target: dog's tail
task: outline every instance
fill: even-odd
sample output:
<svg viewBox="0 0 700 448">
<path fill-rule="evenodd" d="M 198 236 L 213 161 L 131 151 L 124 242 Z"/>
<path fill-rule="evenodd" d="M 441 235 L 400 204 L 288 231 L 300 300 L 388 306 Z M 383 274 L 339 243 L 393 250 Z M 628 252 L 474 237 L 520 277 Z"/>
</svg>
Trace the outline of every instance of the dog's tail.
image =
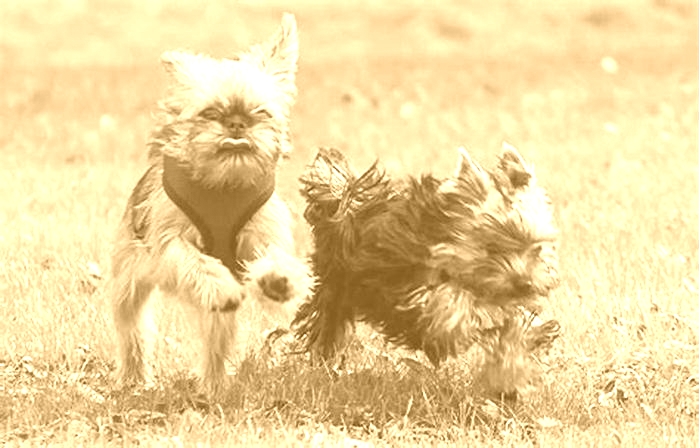
<svg viewBox="0 0 700 448">
<path fill-rule="evenodd" d="M 309 199 L 318 202 L 326 202 L 339 201 L 343 194 L 348 182 L 356 178 L 355 173 L 344 154 L 340 150 L 330 147 L 319 147 L 312 162 L 306 168 L 300 179 L 303 185 L 302 193 Z"/>
<path fill-rule="evenodd" d="M 366 171 L 362 175 L 358 176 L 343 153 L 338 149 L 327 147 L 320 147 L 313 161 L 306 169 L 300 178 L 302 186 L 301 194 L 306 198 L 308 204 L 304 216 L 310 224 L 315 225 L 325 221 L 341 221 L 361 204 L 370 199 L 375 199 L 379 191 L 385 190 L 384 186 L 388 181 L 376 162 Z"/>
<path fill-rule="evenodd" d="M 302 186 L 301 194 L 306 198 L 308 205 L 305 213 L 305 217 L 309 223 L 314 224 L 325 218 L 332 216 L 337 212 L 340 203 L 347 187 L 348 182 L 356 177 L 345 157 L 338 149 L 326 147 L 320 147 L 311 164 L 307 166 L 300 179 Z"/>
</svg>

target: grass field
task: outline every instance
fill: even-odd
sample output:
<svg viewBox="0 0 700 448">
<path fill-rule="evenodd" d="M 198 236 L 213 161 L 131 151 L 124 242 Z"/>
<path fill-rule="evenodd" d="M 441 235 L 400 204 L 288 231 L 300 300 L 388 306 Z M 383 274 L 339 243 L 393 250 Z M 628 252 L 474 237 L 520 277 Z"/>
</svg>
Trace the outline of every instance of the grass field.
<svg viewBox="0 0 700 448">
<path fill-rule="evenodd" d="M 698 6 L 691 0 L 482 1 L 399 2 L 363 0 L 350 7 L 303 0 L 292 6 L 280 2 L 215 1 L 205 7 L 184 1 L 10 1 L 0 4 L 0 321 L 0 444 L 195 446 L 219 445 L 290 446 L 698 446 Z M 272 34 L 283 10 L 297 14 L 301 41 L 298 102 L 293 115 L 295 154 L 285 167 L 280 187 L 300 219 L 303 207 L 295 181 L 317 145 L 334 145 L 346 151 L 360 168 L 380 157 L 390 173 L 449 172 L 456 161 L 456 146 L 466 145 L 477 159 L 492 164 L 503 140 L 513 143 L 537 168 L 540 182 L 550 190 L 561 231 L 561 285 L 546 302 L 545 317 L 559 319 L 564 332 L 549 354 L 541 390 L 514 409 L 504 409 L 472 394 L 468 358 L 434 370 L 387 349 L 366 329 L 350 349 L 346 369 L 339 373 L 311 366 L 302 355 L 250 350 L 236 370 L 231 389 L 214 404 L 198 401 L 192 387 L 193 352 L 182 313 L 173 309 L 163 321 L 160 387 L 154 390 L 118 391 L 113 381 L 115 349 L 106 285 L 113 236 L 127 196 L 146 165 L 144 145 L 152 123 L 150 115 L 166 81 L 157 61 L 161 51 L 182 47 L 223 57 Z M 245 332 L 253 341 L 265 323 L 251 318 Z M 299 241 L 309 241 L 300 224 Z"/>
</svg>

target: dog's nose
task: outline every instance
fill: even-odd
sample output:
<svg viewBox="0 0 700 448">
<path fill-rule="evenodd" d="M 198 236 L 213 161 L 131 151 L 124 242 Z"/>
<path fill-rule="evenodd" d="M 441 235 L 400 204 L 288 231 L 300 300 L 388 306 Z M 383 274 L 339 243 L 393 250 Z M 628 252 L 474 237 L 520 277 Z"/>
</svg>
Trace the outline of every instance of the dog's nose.
<svg viewBox="0 0 700 448">
<path fill-rule="evenodd" d="M 232 138 L 240 138 L 244 137 L 244 134 L 247 126 L 244 118 L 239 115 L 234 115 L 229 117 L 225 124 L 228 129 L 232 132 Z"/>
<path fill-rule="evenodd" d="M 512 280 L 512 284 L 515 291 L 522 295 L 527 295 L 532 293 L 534 288 L 533 289 L 533 284 L 530 278 L 522 276 L 518 276 Z"/>
</svg>

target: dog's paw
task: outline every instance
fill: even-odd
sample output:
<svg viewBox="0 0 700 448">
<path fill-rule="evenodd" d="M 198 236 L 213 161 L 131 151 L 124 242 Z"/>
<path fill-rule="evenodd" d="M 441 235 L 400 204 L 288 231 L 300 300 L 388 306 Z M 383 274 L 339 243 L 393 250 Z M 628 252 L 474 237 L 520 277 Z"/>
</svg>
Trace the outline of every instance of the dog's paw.
<svg viewBox="0 0 700 448">
<path fill-rule="evenodd" d="M 298 258 L 278 248 L 271 247 L 258 258 L 245 264 L 244 284 L 247 285 L 249 295 L 258 299 L 266 299 L 280 303 L 292 303 L 310 296 L 313 290 L 315 279 L 310 266 L 305 259 Z"/>
<path fill-rule="evenodd" d="M 210 309 L 215 312 L 232 312 L 237 310 L 244 299 L 245 295 L 244 290 L 238 282 L 232 277 L 225 281 L 219 286 L 217 295 L 212 302 L 208 302 L 211 304 Z"/>
<path fill-rule="evenodd" d="M 541 350 L 545 352 L 551 348 L 552 344 L 561 335 L 561 327 L 557 320 L 549 320 L 549 321 L 532 326 L 526 337 L 527 339 L 527 346 L 530 351 Z"/>
<path fill-rule="evenodd" d="M 241 300 L 232 299 L 228 299 L 220 306 L 213 306 L 211 309 L 212 312 L 232 312 L 237 310 L 240 305 Z"/>
<path fill-rule="evenodd" d="M 231 312 L 237 310 L 245 296 L 244 288 L 240 284 L 233 276 L 227 268 L 217 261 L 217 262 L 208 263 L 206 276 L 202 276 L 199 280 L 198 291 L 195 291 L 200 297 L 203 306 L 215 312 Z"/>
<path fill-rule="evenodd" d="M 258 279 L 258 285 L 265 296 L 274 301 L 283 303 L 288 301 L 292 298 L 293 292 L 292 286 L 288 278 L 274 273 L 268 273 Z"/>
</svg>

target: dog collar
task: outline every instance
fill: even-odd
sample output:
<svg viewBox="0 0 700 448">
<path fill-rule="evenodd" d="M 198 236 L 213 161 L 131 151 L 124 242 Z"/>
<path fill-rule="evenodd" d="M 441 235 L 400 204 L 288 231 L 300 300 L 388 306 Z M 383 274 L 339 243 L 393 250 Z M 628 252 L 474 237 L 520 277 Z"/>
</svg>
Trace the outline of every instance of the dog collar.
<svg viewBox="0 0 700 448">
<path fill-rule="evenodd" d="M 221 260 L 224 265 L 236 276 L 240 276 L 241 262 L 236 252 L 238 233 L 244 225 L 271 196 L 275 187 L 275 176 L 273 171 L 253 185 L 228 188 L 208 188 L 193 179 L 190 171 L 171 156 L 164 156 L 162 177 L 164 190 L 168 196 L 187 216 L 197 228 L 202 236 L 204 247 L 203 252 Z"/>
</svg>

